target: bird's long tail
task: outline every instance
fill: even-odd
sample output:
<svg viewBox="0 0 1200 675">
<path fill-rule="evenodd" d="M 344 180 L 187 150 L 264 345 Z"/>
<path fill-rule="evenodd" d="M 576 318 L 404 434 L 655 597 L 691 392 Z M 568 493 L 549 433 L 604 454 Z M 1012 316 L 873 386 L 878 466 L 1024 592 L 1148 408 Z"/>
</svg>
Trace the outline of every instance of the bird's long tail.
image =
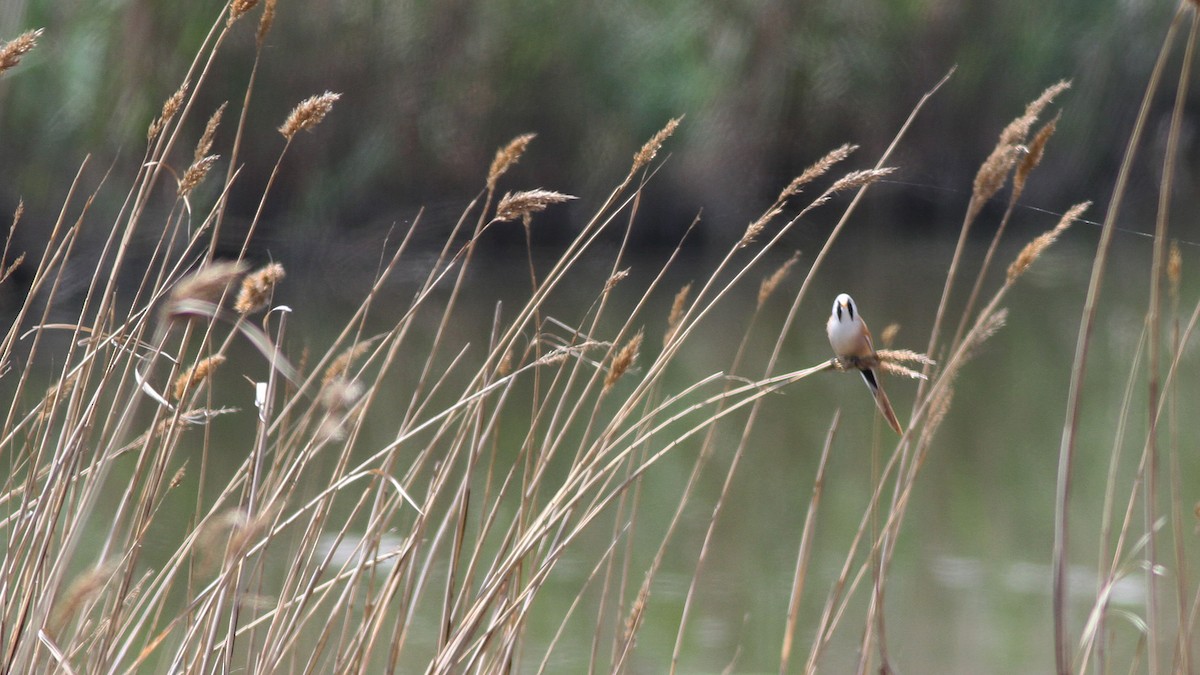
<svg viewBox="0 0 1200 675">
<path fill-rule="evenodd" d="M 903 435 L 903 429 L 893 410 L 889 400 L 878 379 L 873 369 L 862 369 L 860 371 L 864 380 L 871 391 L 878 409 L 897 434 Z"/>
</svg>

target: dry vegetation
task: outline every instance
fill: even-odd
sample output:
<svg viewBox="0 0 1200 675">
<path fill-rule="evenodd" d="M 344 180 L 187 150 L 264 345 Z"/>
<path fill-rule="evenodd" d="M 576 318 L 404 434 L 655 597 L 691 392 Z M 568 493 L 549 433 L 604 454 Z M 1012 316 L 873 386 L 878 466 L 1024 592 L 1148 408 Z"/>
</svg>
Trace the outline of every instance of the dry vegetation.
<svg viewBox="0 0 1200 675">
<path fill-rule="evenodd" d="M 635 153 L 629 170 L 541 279 L 532 270 L 525 305 L 498 313 L 491 331 L 461 351 L 447 339 L 478 243 L 501 220 L 536 221 L 540 210 L 575 197 L 539 188 L 497 193 L 498 183 L 535 138 L 521 135 L 501 150 L 416 295 L 383 334 L 363 334 L 377 294 L 407 257 L 420 221 L 412 222 L 339 337 L 317 358 L 283 353 L 288 310 L 273 305 L 272 292 L 287 281 L 279 264 L 251 272 L 241 260 L 214 260 L 228 186 L 237 180 L 238 145 L 211 154 L 224 107 L 214 112 L 194 148 L 187 147 L 196 98 L 227 35 L 250 24 L 255 2 L 234 2 L 217 20 L 182 84 L 150 127 L 145 158 L 111 227 L 81 305 L 63 308 L 59 288 L 84 224 L 96 218 L 76 183 L 42 251 L 20 258 L 6 246 L 0 270 L 27 265 L 30 287 L 0 346 L 3 385 L 12 398 L 2 428 L 0 643 L 5 672 L 394 672 L 550 671 L 560 637 L 569 631 L 592 634 L 591 670 L 628 670 L 662 562 L 686 508 L 704 509 L 708 529 L 678 622 L 674 656 L 652 670 L 690 670 L 683 648 L 726 496 L 752 440 L 764 396 L 839 365 L 835 360 L 788 372 L 779 356 L 803 302 L 825 304 L 808 290 L 866 190 L 889 172 L 890 147 L 872 167 L 830 177 L 856 148 L 838 147 L 786 186 L 714 267 L 690 288 L 663 288 L 661 273 L 643 288 L 630 288 L 623 247 L 572 326 L 550 318 L 544 310 L 599 241 L 636 228 L 642 188 L 660 167 L 655 158 L 679 123 L 675 119 Z M 879 460 L 875 487 L 835 582 L 827 588 L 811 583 L 809 565 L 838 417 L 830 420 L 802 531 L 779 533 L 797 542 L 789 614 L 780 617 L 780 672 L 817 672 L 833 635 L 848 632 L 862 642 L 860 671 L 892 672 L 883 611 L 889 568 L 915 486 L 949 410 L 960 368 L 1004 325 L 1006 294 L 1087 205 L 1068 208 L 1059 225 L 1030 243 L 989 291 L 995 241 L 981 262 L 965 260 L 967 235 L 986 202 L 1013 181 L 997 240 L 1055 128 L 1054 119 L 1033 131 L 1069 85 L 1049 87 L 1006 129 L 978 175 L 925 352 L 880 351 L 893 373 L 907 374 L 902 362 L 921 364 L 923 379 L 903 436 Z M 1180 449 L 1155 435 L 1200 307 L 1183 329 L 1163 338 L 1162 276 L 1178 301 L 1178 256 L 1167 255 L 1167 211 L 1160 214 L 1147 323 L 1148 369 L 1129 371 L 1149 388 L 1152 414 L 1137 475 L 1112 472 L 1108 505 L 1072 505 L 1070 482 L 1090 335 L 1128 162 L 1106 215 L 1080 331 L 1062 443 L 1054 592 L 1058 672 L 1125 670 L 1131 665 L 1105 663 L 1109 592 L 1117 579 L 1144 564 L 1149 571 L 1144 644 L 1134 668 L 1151 672 L 1190 671 L 1198 596 L 1182 555 L 1191 515 L 1177 483 L 1159 484 Z M 226 414 L 254 415 L 258 425 L 229 484 L 203 491 L 163 566 L 145 565 L 142 550 L 173 492 L 189 481 L 204 483 L 216 459 L 202 427 Z M 679 391 L 667 389 L 665 375 L 737 287 L 760 283 L 758 308 L 724 364 Z M 1113 516 L 1099 546 L 1104 579 L 1086 623 L 1068 616 L 1064 596 L 1069 509 L 1104 507 Z M 672 518 L 642 569 L 629 564 L 643 480 L 661 458 L 686 446 L 693 463 Z M 534 646 L 525 639 L 542 590 L 568 552 L 590 570 L 566 611 L 549 619 L 559 630 Z M 853 194 L 819 252 L 764 270 L 783 238 L 815 208 L 835 209 L 834 194 Z M 234 367 L 231 346 L 248 343 L 259 357 L 256 410 L 239 412 L 209 385 L 216 372 Z M 301 102 L 277 130 L 285 136 L 276 171 L 301 130 L 316 131 L 325 115 L 354 114 L 329 92 Z M 1132 157 L 1179 28 L 1191 20 L 1188 56 L 1196 35 L 1195 13 L 1182 4 L 1127 152 Z M 697 483 L 715 452 L 732 459 L 716 502 L 695 505 Z M 377 403 L 383 381 L 399 369 L 415 369 L 417 382 L 402 409 Z M 32 30 L 0 49 L 0 68 L 9 68 L 49 35 Z M 1175 107 L 1162 202 L 1167 205 L 1183 107 Z M 438 329 L 430 347 L 417 351 L 410 340 L 415 321 L 431 319 Z M 751 331 L 770 331 L 775 350 L 753 359 L 745 350 Z M 790 294 L 790 308 L 781 322 L 759 311 L 774 294 Z M 132 270 L 131 241 L 151 233 L 158 243 Z M 203 204 L 196 189 L 226 165 L 222 188 Z M 37 363 L 53 364 L 55 384 L 46 391 L 33 385 Z M 272 172 L 241 250 L 244 257 L 271 192 Z M 362 432 L 367 425 L 386 428 L 393 440 L 371 447 Z M 796 621 L 801 605 L 820 608 L 817 624 L 808 630 Z M 260 49 L 275 11 L 267 2 L 257 28 Z M 1159 565 L 1177 569 L 1177 585 L 1154 580 Z M 627 315 L 612 314 L 618 292 L 634 300 Z M 915 108 L 891 146 L 895 146 L 941 82 Z M 48 321 L 52 309 L 79 317 L 71 326 Z M 970 296 L 949 341 L 950 311 Z M 182 451 L 185 436 L 204 439 L 200 453 Z M 865 623 L 844 621 L 850 606 L 865 608 Z M 654 314 L 660 297 L 675 297 L 668 316 Z M 1189 60 L 1176 88 L 1186 98 Z M 824 180 L 830 185 L 808 200 L 804 192 Z M 590 530 L 612 533 L 598 549 Z M 968 291 L 962 269 L 978 268 Z M 251 132 L 241 114 L 235 138 Z M 173 175 L 177 190 L 159 189 Z"/>
</svg>

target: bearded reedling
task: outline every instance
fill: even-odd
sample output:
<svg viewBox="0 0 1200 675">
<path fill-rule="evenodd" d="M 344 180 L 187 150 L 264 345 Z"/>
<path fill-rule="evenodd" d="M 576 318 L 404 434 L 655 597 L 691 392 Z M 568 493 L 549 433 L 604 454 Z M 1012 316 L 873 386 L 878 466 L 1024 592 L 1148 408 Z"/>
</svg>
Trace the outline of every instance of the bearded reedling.
<svg viewBox="0 0 1200 675">
<path fill-rule="evenodd" d="M 880 383 L 877 370 L 879 360 L 874 349 L 870 331 L 858 312 L 855 302 L 848 294 L 843 293 L 838 295 L 834 302 L 831 315 L 827 323 L 827 332 L 830 343 L 840 361 L 847 366 L 857 368 L 871 391 L 877 407 L 892 428 L 899 434 L 903 435 L 903 430 Z"/>
</svg>

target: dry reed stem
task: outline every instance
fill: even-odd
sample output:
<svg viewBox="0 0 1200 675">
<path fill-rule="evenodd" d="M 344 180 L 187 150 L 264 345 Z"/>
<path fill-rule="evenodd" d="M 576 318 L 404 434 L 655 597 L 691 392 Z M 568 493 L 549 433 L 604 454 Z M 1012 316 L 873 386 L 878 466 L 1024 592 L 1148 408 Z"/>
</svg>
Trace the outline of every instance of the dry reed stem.
<svg viewBox="0 0 1200 675">
<path fill-rule="evenodd" d="M 37 39 L 43 34 L 44 29 L 40 28 L 27 31 L 16 38 L 4 44 L 0 49 L 0 74 L 18 65 L 22 57 L 30 52 L 37 45 Z"/>
<path fill-rule="evenodd" d="M 164 103 L 160 114 L 149 127 L 147 133 L 147 138 L 148 142 L 154 141 L 179 110 L 182 106 L 185 97 L 189 89 L 190 83 L 185 80 L 178 90 L 175 91 Z"/>
<path fill-rule="evenodd" d="M 1090 206 L 1090 202 L 1082 202 L 1071 207 L 1061 218 L 1054 228 L 1040 235 L 1026 245 L 1007 269 L 1006 284 L 1011 284 L 1017 280 L 1042 253 L 1047 248 L 1054 243 L 1063 232 Z"/>
<path fill-rule="evenodd" d="M 217 354 L 200 360 L 178 376 L 173 386 L 173 397 L 177 400 L 183 400 L 188 393 L 195 391 L 209 379 L 218 367 L 226 361 L 225 355 Z"/>
<path fill-rule="evenodd" d="M 307 98 L 300 103 L 294 108 L 278 130 L 289 142 L 300 131 L 310 131 L 318 125 L 331 110 L 334 103 L 340 99 L 341 94 L 327 91 L 325 93 Z"/>
<path fill-rule="evenodd" d="M 633 164 L 629 174 L 635 173 L 653 160 L 664 142 L 674 133 L 683 116 L 670 119 L 666 125 L 652 136 L 634 155 Z"/>
<path fill-rule="evenodd" d="M 549 205 L 562 203 L 576 199 L 576 197 L 556 192 L 540 189 L 504 194 L 497 207 L 496 216 L 496 221 L 507 222 L 528 218 L 531 214 L 545 210 Z"/>
<path fill-rule="evenodd" d="M 644 335 L 640 329 L 617 353 L 613 360 L 604 382 L 604 392 L 610 390 L 624 374 L 637 358 Z"/>
<path fill-rule="evenodd" d="M 797 250 L 789 259 L 782 264 L 770 275 L 761 281 L 757 297 L 757 307 L 761 308 L 790 272 L 798 261 L 801 253 Z"/>
<path fill-rule="evenodd" d="M 669 312 L 666 329 L 663 336 L 663 345 L 664 347 L 670 343 L 675 334 L 684 313 L 685 306 L 693 284 L 689 282 L 682 287 L 676 294 Z"/>
<path fill-rule="evenodd" d="M 527 148 L 528 144 L 537 136 L 533 133 L 527 133 L 518 136 L 513 139 L 505 146 L 497 150 L 496 154 L 489 169 L 486 183 L 489 191 L 494 190 L 498 179 L 506 173 L 511 167 L 517 163 Z"/>
<path fill-rule="evenodd" d="M 262 268 L 245 276 L 234 304 L 234 309 L 238 314 L 245 315 L 257 312 L 266 307 L 270 301 L 276 286 L 286 275 L 283 266 L 278 263 L 270 263 Z"/>
</svg>

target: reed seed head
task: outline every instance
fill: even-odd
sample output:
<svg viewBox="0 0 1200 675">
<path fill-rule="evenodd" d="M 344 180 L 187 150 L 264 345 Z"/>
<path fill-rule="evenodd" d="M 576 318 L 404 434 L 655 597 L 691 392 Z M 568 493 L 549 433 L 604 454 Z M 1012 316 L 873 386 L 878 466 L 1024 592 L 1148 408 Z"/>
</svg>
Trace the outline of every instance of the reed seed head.
<svg viewBox="0 0 1200 675">
<path fill-rule="evenodd" d="M 278 130 L 289 142 L 299 130 L 310 131 L 322 121 L 332 108 L 333 104 L 340 99 L 341 94 L 327 91 L 323 94 L 307 98 L 296 106 L 291 112 L 285 122 Z"/>
<path fill-rule="evenodd" d="M 1024 273 L 1043 251 L 1056 241 L 1060 234 L 1072 224 L 1089 206 L 1091 202 L 1083 202 L 1074 206 L 1065 213 L 1054 228 L 1040 235 L 1026 245 L 1008 269 L 1006 283 L 1011 284 Z"/>
<path fill-rule="evenodd" d="M 224 102 L 217 109 L 209 119 L 207 123 L 204 131 L 194 151 L 193 160 L 193 164 L 199 162 L 203 159 L 208 156 L 212 146 L 216 131 L 219 126 L 228 102 Z"/>
<path fill-rule="evenodd" d="M 610 390 L 625 373 L 637 358 L 644 335 L 643 331 L 639 330 L 618 352 L 612 362 L 604 384 L 604 392 Z"/>
<path fill-rule="evenodd" d="M 258 0 L 232 0 L 230 6 L 230 11 L 226 27 L 230 26 L 251 10 L 258 4 Z"/>
<path fill-rule="evenodd" d="M 272 263 L 246 276 L 243 280 L 233 308 L 241 315 L 245 315 L 259 311 L 269 304 L 275 287 L 286 275 L 283 266 L 278 263 Z"/>
<path fill-rule="evenodd" d="M 663 347 L 667 346 L 677 331 L 679 323 L 683 316 L 686 303 L 691 290 L 692 284 L 689 282 L 680 289 L 675 296 L 668 316 L 667 327 L 663 337 Z"/>
<path fill-rule="evenodd" d="M 214 163 L 219 159 L 219 155 L 210 155 L 200 159 L 195 162 L 188 168 L 183 177 L 179 182 L 177 190 L 177 195 L 183 197 L 189 194 L 204 180 Z"/>
<path fill-rule="evenodd" d="M 322 387 L 328 386 L 336 380 L 345 376 L 354 360 L 366 353 L 379 338 L 373 338 L 358 343 L 345 350 L 326 368 L 322 381 Z"/>
<path fill-rule="evenodd" d="M 524 219 L 534 213 L 542 211 L 550 205 L 564 202 L 576 199 L 576 197 L 556 192 L 538 189 L 513 193 L 506 193 L 499 202 L 496 213 L 496 220 L 503 222 L 509 222 L 519 219 Z"/>
<path fill-rule="evenodd" d="M 489 170 L 487 180 L 487 186 L 488 190 L 494 190 L 498 179 L 517 163 L 525 151 L 528 145 L 537 135 L 532 133 L 527 133 L 516 137 L 503 147 L 498 149 Z"/>
<path fill-rule="evenodd" d="M 769 222 L 782 212 L 783 208 L 783 202 L 778 202 L 755 221 L 749 224 L 737 246 L 740 248 L 747 246 L 753 242 Z"/>
<path fill-rule="evenodd" d="M 22 57 L 31 51 L 37 45 L 37 39 L 43 34 L 44 29 L 40 28 L 27 31 L 16 38 L 0 46 L 0 73 L 18 65 Z"/>
<path fill-rule="evenodd" d="M 883 168 L 852 171 L 835 182 L 826 193 L 830 195 L 844 191 L 857 189 L 871 184 L 895 172 L 895 167 L 881 167 Z"/>
<path fill-rule="evenodd" d="M 169 294 L 165 309 L 168 315 L 174 314 L 181 304 L 193 301 L 216 303 L 229 285 L 233 283 L 245 270 L 244 262 L 215 261 L 181 279 Z"/>
<path fill-rule="evenodd" d="M 607 293 L 611 291 L 616 285 L 626 278 L 627 278 L 630 272 L 630 268 L 625 268 L 625 269 L 617 271 L 608 278 L 605 283 L 604 292 Z"/>
<path fill-rule="evenodd" d="M 176 400 L 181 400 L 189 393 L 196 390 L 211 378 L 216 369 L 226 361 L 226 356 L 218 354 L 198 361 L 176 378 L 173 389 L 173 395 Z"/>
<path fill-rule="evenodd" d="M 275 14 L 277 0 L 266 0 L 256 36 L 256 43 L 260 48 L 263 44 L 267 35 L 270 31 L 273 25 Z"/>
<path fill-rule="evenodd" d="M 981 166 L 974 181 L 972 199 L 977 202 L 985 202 L 993 196 L 1002 188 L 1010 171 L 1018 159 L 1029 154 L 1023 145 L 1030 129 L 1048 104 L 1063 91 L 1070 87 L 1070 82 L 1063 80 L 1049 87 L 1036 99 L 1028 104 L 1023 114 L 1012 121 L 1002 130 L 997 143 L 988 157 Z"/>
<path fill-rule="evenodd" d="M 827 154 L 816 162 L 808 167 L 787 186 L 780 194 L 777 201 L 781 202 L 801 192 L 804 186 L 824 174 L 835 165 L 845 159 L 860 147 L 852 144 L 844 144 Z"/>
<path fill-rule="evenodd" d="M 634 156 L 634 160 L 630 173 L 635 173 L 654 159 L 665 140 L 674 134 L 683 116 L 670 119 L 666 125 L 649 139 Z"/>
<path fill-rule="evenodd" d="M 159 117 L 152 123 L 148 129 L 147 136 L 148 142 L 153 141 L 162 131 L 175 115 L 181 107 L 190 85 L 186 80 L 178 90 L 171 95 L 164 103 Z"/>
<path fill-rule="evenodd" d="M 1170 244 L 1166 273 L 1173 294 L 1178 295 L 1181 280 L 1182 262 L 1182 257 L 1180 248 L 1177 241 L 1173 240 Z"/>
<path fill-rule="evenodd" d="M 801 252 L 796 251 L 788 260 L 781 265 L 770 275 L 762 280 L 757 297 L 757 306 L 761 307 L 772 294 L 798 261 Z"/>
<path fill-rule="evenodd" d="M 1046 145 L 1055 132 L 1057 123 L 1061 117 L 1061 112 L 1040 129 L 1028 145 L 1027 150 L 1018 165 L 1014 177 L 1014 199 L 1018 198 L 1023 191 L 1028 177 L 1032 170 L 1038 166 L 1043 156 Z"/>
</svg>

